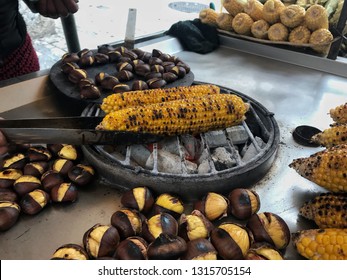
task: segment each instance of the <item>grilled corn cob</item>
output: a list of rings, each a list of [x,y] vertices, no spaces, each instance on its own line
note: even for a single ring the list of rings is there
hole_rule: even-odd
[[[318,4],[314,4],[307,9],[305,15],[305,23],[308,28],[312,31],[322,28],[328,29],[329,27],[329,23],[328,16],[327,12],[323,6]]]
[[[289,42],[299,44],[304,44],[308,43],[310,38],[311,34],[310,30],[305,26],[303,26],[301,25],[291,30],[289,34]]]
[[[343,193],[339,194],[332,193],[322,193],[311,200],[304,203],[302,207],[299,210],[299,214],[304,217],[315,222],[319,228],[347,228],[347,194]]]
[[[244,12],[251,16],[254,21],[256,21],[262,19],[263,19],[263,5],[260,1],[256,0],[241,0],[246,2],[244,8]]]
[[[285,8],[285,6],[282,1],[278,0],[268,0],[264,3],[263,8],[263,19],[267,21],[269,24],[273,24],[279,22],[280,20],[280,15],[281,11]]]
[[[340,105],[334,108],[330,109],[329,113],[331,118],[333,119],[333,121],[339,124],[347,124],[347,103]]]
[[[231,14],[227,13],[219,13],[216,20],[218,28],[223,29],[221,30],[231,31],[232,29],[232,21],[234,17]]]
[[[258,20],[253,23],[251,28],[251,32],[254,37],[260,39],[267,39],[268,36],[267,33],[270,26],[266,21],[261,19],[262,20]]]
[[[242,3],[237,0],[222,0],[222,5],[228,13],[229,13],[233,16],[237,15],[238,13],[243,12],[244,7]]]
[[[106,114],[115,111],[129,107],[140,106],[153,103],[157,103],[176,100],[190,97],[191,96],[198,96],[214,94],[220,94],[220,89],[217,85],[205,84],[203,85],[183,86],[179,87],[159,89],[151,89],[147,90],[131,91],[122,93],[112,94],[102,100],[101,108]]]
[[[308,259],[315,260],[347,260],[347,229],[327,228],[329,229],[315,229],[303,230],[292,234],[293,245],[299,254]]]
[[[295,4],[290,4],[292,5],[287,6],[281,11],[280,16],[280,21],[286,26],[290,28],[294,28],[300,25],[304,22],[306,12],[304,8],[300,6]]]
[[[281,23],[276,23],[272,25],[271,25],[268,30],[268,37],[270,41],[287,41],[289,32],[287,27]]]
[[[311,46],[312,49],[319,53],[326,54],[329,49],[330,44],[333,40],[333,36],[331,32],[327,29],[322,28],[318,29],[313,32],[312,33],[310,37],[309,43],[313,45],[314,46]]]
[[[206,9],[201,10],[199,14],[199,18],[201,21],[203,23],[214,26],[217,26],[217,22],[216,21],[218,13],[214,10],[210,8],[206,8]]]
[[[337,124],[339,125],[334,125],[313,136],[311,139],[313,143],[316,143],[326,147],[330,147],[341,144],[347,144],[347,124]]]
[[[254,22],[252,18],[247,14],[242,12],[242,13],[237,14],[234,18],[232,22],[232,27],[236,33],[243,35],[250,35],[251,33],[251,29],[252,25]]]
[[[248,104],[244,103],[240,97],[230,94],[219,94],[215,95],[196,97],[155,104],[151,104],[141,107],[134,107],[112,112],[106,115],[97,129],[126,131],[151,133],[155,134],[170,135],[192,133],[200,133],[212,130],[225,128],[237,124],[243,120],[248,109]]]
[[[347,192],[347,145],[338,145],[318,152],[308,157],[295,159],[290,163],[289,167],[293,168],[298,174],[307,179],[328,190],[332,192]]]

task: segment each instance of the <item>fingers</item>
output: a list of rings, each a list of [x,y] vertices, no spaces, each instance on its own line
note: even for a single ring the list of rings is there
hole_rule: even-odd
[[[4,135],[0,130],[0,155],[3,155],[7,153],[8,151],[8,143],[5,136]]]
[[[64,3],[69,12],[70,13],[72,14],[77,12],[79,8],[78,3],[77,5],[78,1],[74,0],[63,0]]]
[[[38,6],[38,10],[40,14],[46,17],[54,18],[55,19],[59,17],[65,17],[69,15],[77,12],[79,7],[76,0],[39,0]]]

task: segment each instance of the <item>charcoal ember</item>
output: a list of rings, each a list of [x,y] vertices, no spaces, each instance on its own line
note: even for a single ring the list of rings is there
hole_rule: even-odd
[[[139,165],[143,167],[145,167],[147,161],[151,154],[151,153],[146,146],[139,144],[135,145],[132,145],[131,148],[131,159]]]
[[[218,171],[226,169],[231,168],[237,164],[237,163],[232,154],[224,147],[219,147],[215,149],[211,155],[211,156],[216,168]]]
[[[256,146],[252,141],[249,145],[245,145],[241,152],[242,161],[247,162],[251,160],[259,153],[259,149],[262,149],[266,144],[261,138],[256,136],[255,138]]]
[[[181,141],[183,146],[187,152],[189,154],[186,157],[187,160],[195,160],[198,158],[202,151],[202,148],[201,141],[195,137],[191,135],[184,135],[182,136],[181,137]]]
[[[237,126],[233,126],[226,129],[226,131],[230,140],[231,140],[234,145],[237,145],[246,143],[249,138],[248,134],[246,130],[243,126],[239,125]]]
[[[186,159],[185,164],[186,165],[182,164],[180,156],[173,154],[170,153],[164,150],[158,150],[157,153],[157,167],[159,172],[168,173],[178,174],[182,174],[183,172],[184,171],[190,174],[197,173],[197,164],[187,160]],[[149,169],[153,169],[155,155],[154,157],[153,152],[148,159],[146,163],[146,168]]]

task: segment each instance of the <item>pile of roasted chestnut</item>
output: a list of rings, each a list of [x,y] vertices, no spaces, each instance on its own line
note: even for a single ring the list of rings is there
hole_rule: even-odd
[[[243,259],[282,260],[284,252],[290,241],[290,231],[285,221],[278,215],[268,212],[258,213],[260,206],[259,195],[254,191],[243,188],[234,189],[226,196],[211,191],[197,201],[188,205],[183,203],[178,196],[167,193],[154,195],[150,188],[143,186],[139,186],[124,192],[121,198],[122,208],[113,213],[110,219],[110,224],[96,224],[86,231],[82,239],[83,245],[75,244],[64,244],[53,253],[52,259],[86,259],[150,260],[165,259],[172,260],[177,259],[192,260]]]
[[[116,93],[134,90],[141,90],[159,88],[165,87],[166,85],[184,77],[191,71],[189,65],[177,57],[164,53],[157,49],[153,49],[151,53],[138,48],[134,49],[129,49],[123,46],[117,47],[106,44],[101,46],[95,51],[87,49],[83,49],[76,53],[68,53],[64,54],[61,60],[61,70],[67,77],[69,81],[77,85],[82,99],[96,99],[100,97],[102,92],[109,93]],[[104,68],[102,71],[93,71],[93,77],[87,70],[98,65],[101,70],[103,65],[114,65],[114,67],[107,67],[107,72]]]
[[[51,144],[46,146],[41,145],[31,146],[22,146],[4,156],[1,161],[0,178],[0,231],[6,231],[16,224],[21,214],[30,215],[35,215],[52,203],[71,203],[76,201],[78,197],[78,187],[87,185],[93,179],[95,172],[93,167],[87,164],[82,164],[82,153],[77,146],[61,144]]]

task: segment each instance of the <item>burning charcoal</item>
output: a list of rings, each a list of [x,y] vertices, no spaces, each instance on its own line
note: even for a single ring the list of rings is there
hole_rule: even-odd
[[[222,147],[223,146],[228,146],[227,138],[223,130],[220,130],[216,131],[211,131],[205,134],[206,141],[210,148]]]
[[[209,149],[204,149],[197,160],[197,163],[200,164],[206,160],[208,160],[210,156],[210,154],[208,150]]]
[[[177,139],[177,137],[168,137],[170,138],[166,138],[162,141],[161,141],[159,145],[162,147],[161,149],[168,152],[179,156],[180,154],[180,150],[179,145]],[[184,146],[182,152],[186,152]]]
[[[163,150],[158,150],[158,155],[157,153],[158,158],[157,167],[159,172],[168,173],[178,174],[182,174],[183,172],[184,167],[179,156],[175,155]],[[196,173],[197,169],[197,165],[196,164],[189,161],[186,161],[187,171],[189,173]],[[146,168],[149,169],[153,169],[154,163],[154,159],[153,152],[148,159],[146,163]]]
[[[211,172],[211,168],[208,160],[207,159],[203,161],[202,161],[198,168],[198,174],[206,174]]]
[[[131,159],[136,162],[136,163],[142,167],[145,167],[147,161],[151,154],[149,150],[143,145],[132,145],[131,148]]]
[[[200,141],[196,138],[190,135],[183,135],[182,137],[181,135],[181,140],[182,144],[188,153],[188,158],[186,155],[186,159],[190,160],[194,160],[197,159],[202,150],[201,151],[202,146]]]
[[[217,147],[212,154],[212,158],[216,167],[217,170],[222,170],[230,168],[236,165],[236,161],[233,157],[233,156],[226,148],[222,147]]]
[[[244,147],[244,148],[241,153],[242,159],[245,162],[249,161],[255,157],[259,152],[253,143],[253,142],[249,145]],[[258,145],[260,149],[264,147],[265,145],[265,144],[261,138],[257,137],[255,137],[256,142]]]
[[[239,125],[240,126],[233,126],[226,129],[227,132],[229,137],[234,145],[242,144],[246,143],[249,137],[246,130],[243,126]]]

